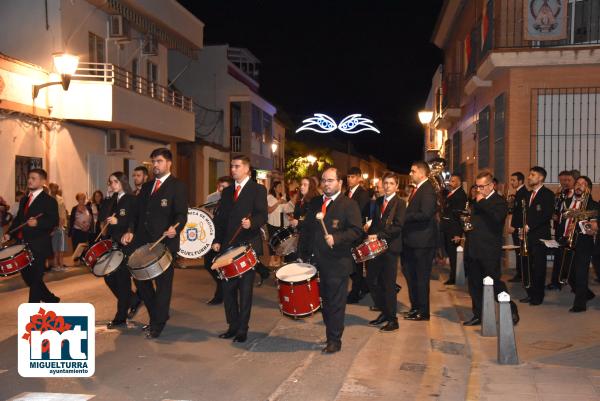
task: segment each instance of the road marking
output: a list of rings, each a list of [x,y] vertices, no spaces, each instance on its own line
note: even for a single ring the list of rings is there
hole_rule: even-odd
[[[26,392],[18,395],[7,400],[8,401],[86,401],[91,399],[95,397],[95,395],[79,394],[53,393],[33,392]]]

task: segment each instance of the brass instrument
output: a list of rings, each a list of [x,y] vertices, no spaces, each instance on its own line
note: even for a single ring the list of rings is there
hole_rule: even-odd
[[[449,182],[451,175],[447,167],[447,163],[445,159],[441,158],[436,158],[428,162],[430,168],[430,172],[428,178],[435,190],[437,195],[437,201],[438,213],[443,207],[445,199],[443,195],[444,190],[448,189]]]
[[[516,194],[507,194],[506,199],[507,204],[508,208],[508,214],[513,214],[515,205]]]
[[[464,232],[468,232],[473,230],[473,226],[471,220],[472,213],[470,207],[470,206],[468,199],[465,205],[465,209],[458,212],[459,214],[459,218],[461,222],[462,228]]]
[[[528,243],[527,232],[525,228],[527,225],[527,213],[528,205],[526,199],[521,199],[522,213],[522,235],[520,247],[519,257],[521,258],[522,274],[522,281],[525,288],[527,289],[531,287],[531,267],[529,257]]]

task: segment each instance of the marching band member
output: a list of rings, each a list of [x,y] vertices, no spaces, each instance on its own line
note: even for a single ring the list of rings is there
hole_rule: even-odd
[[[367,273],[367,282],[376,307],[382,312],[375,320],[370,321],[368,325],[377,326],[386,323],[379,331],[384,332],[391,332],[398,329],[396,288],[397,266],[398,259],[402,249],[402,242],[401,233],[407,204],[397,194],[399,178],[395,173],[387,172],[382,176],[384,195],[378,198],[376,202],[377,210],[373,217],[372,223],[368,232],[370,240],[383,239],[388,243],[387,251],[370,261]]]
[[[547,175],[546,169],[539,166],[535,166],[530,169],[528,177],[528,185],[531,190],[529,198],[526,200],[527,210],[527,223],[523,230],[527,236],[527,245],[530,253],[531,279],[531,286],[527,290],[528,296],[520,300],[520,302],[532,305],[540,305],[544,299],[544,294],[546,271],[547,247],[540,240],[542,239],[547,240],[551,240],[551,229],[550,224],[554,210],[554,193],[543,184]]]
[[[361,168],[355,167],[350,167],[347,174],[347,187],[346,196],[356,202],[361,213],[362,224],[366,223],[370,213],[370,198],[367,191],[361,186],[362,176]],[[358,303],[366,294],[369,290],[363,271],[363,263],[354,263],[354,270],[350,277],[352,282],[351,290],[348,295],[347,303],[351,304]],[[358,239],[359,244],[362,239],[362,237]]]
[[[501,264],[504,222],[508,211],[506,200],[495,191],[492,174],[488,172],[482,172],[475,178],[478,192],[472,207],[471,221],[473,229],[466,233],[465,252],[469,257],[468,276],[469,290],[472,302],[473,317],[462,324],[466,326],[480,325],[482,316],[483,286],[483,279],[488,276],[493,279],[494,299],[497,299],[498,294],[508,290],[505,284],[501,279]],[[510,301],[513,323],[517,324],[519,320],[518,308],[514,302]]]
[[[132,176],[134,184],[133,194],[136,196],[139,195],[143,184],[147,182],[149,177],[148,169],[145,166],[141,165],[134,168],[133,174]]]
[[[464,210],[467,202],[467,196],[465,192],[462,188],[462,179],[460,175],[456,174],[452,174],[449,182],[450,190],[446,196],[440,222],[440,230],[442,234],[444,243],[444,248],[449,258],[450,264],[450,274],[448,280],[443,284],[448,285],[455,285],[457,255],[457,248],[460,244],[463,233],[460,219],[456,212]]]
[[[315,197],[320,196],[317,189],[316,185],[313,180],[310,179],[310,177],[305,177],[301,179],[300,188],[300,197],[296,203],[293,212],[293,216],[290,220],[290,226],[297,227],[301,226],[301,222],[304,218],[308,210],[308,206],[311,200]]]
[[[510,222],[510,226],[509,230],[512,236],[513,245],[520,247],[521,243],[519,232],[523,222],[522,215],[523,211],[522,206],[523,199],[528,200],[530,195],[528,190],[524,183],[525,178],[522,172],[517,171],[512,174],[510,178],[510,185],[515,191],[512,212],[508,210],[511,215]],[[522,266],[519,247],[515,250],[516,254],[516,275],[509,280],[509,282],[521,282],[522,278]]]
[[[354,263],[351,254],[351,247],[363,234],[360,211],[356,202],[349,199],[341,193],[342,181],[337,168],[327,168],[323,173],[321,181],[324,195],[311,199],[300,236],[300,246],[302,260],[314,260],[320,276],[320,291],[322,299],[322,306],[323,318],[326,328],[327,345],[322,349],[322,353],[334,353],[341,350],[345,311],[347,300],[347,291],[349,276],[352,272]]]
[[[230,246],[235,246],[245,243],[251,244],[257,255],[262,254],[262,239],[260,229],[267,221],[267,197],[266,188],[252,180],[250,176],[250,158],[241,155],[231,158],[231,175],[234,180],[234,184],[224,189],[222,193],[219,212],[215,219],[216,236],[211,249],[218,253]],[[233,338],[233,342],[246,342],[252,304],[253,286],[255,271],[251,269],[240,276],[222,282],[223,287],[224,305],[228,329],[218,337],[226,339]],[[236,232],[240,233],[234,238]],[[242,230],[238,231],[241,224]]]
[[[22,242],[26,243],[33,255],[34,261],[30,266],[20,271],[23,279],[29,287],[28,303],[37,303],[41,301],[48,303],[58,303],[61,300],[48,289],[43,280],[45,260],[52,255],[51,231],[59,224],[57,201],[44,191],[44,185],[47,180],[47,172],[42,169],[31,169],[28,174],[27,182],[29,193],[21,199],[18,211],[14,217],[10,226],[9,231],[25,223],[27,224],[14,234],[15,238]],[[4,234],[4,241],[10,240],[12,235]]]
[[[415,186],[409,197],[403,228],[403,241],[402,260],[403,270],[408,286],[411,309],[403,318],[407,320],[421,321],[430,319],[429,291],[431,271],[436,248],[438,231],[436,220],[437,197],[435,189],[429,181],[430,168],[425,161],[417,161],[411,165],[410,176]]]
[[[587,310],[587,302],[595,297],[595,294],[590,290],[588,285],[590,260],[594,249],[594,237],[598,231],[597,217],[581,222],[590,224],[583,230],[580,224],[575,224],[575,235],[574,248],[575,254],[572,260],[572,266],[569,278],[569,284],[575,294],[573,305],[569,310],[571,312],[583,312]],[[591,195],[592,183],[590,178],[586,176],[580,176],[577,180],[575,186],[571,209],[583,209],[583,204],[587,202],[585,206],[585,210],[596,210],[600,212],[598,203],[591,199]],[[569,218],[565,226],[566,231],[569,227]]]
[[[127,178],[123,172],[114,172],[109,177],[108,183],[112,196],[104,201],[99,213],[99,218],[102,222],[101,229],[106,225],[108,225],[105,236],[110,238],[115,243],[119,243],[123,235],[127,232],[134,217],[135,197],[131,194],[131,190]],[[136,294],[132,292],[131,276],[126,266],[126,259],[124,258],[120,266],[112,273],[104,277],[105,282],[117,299],[117,311],[114,317],[107,325],[108,329],[124,325],[129,315],[129,308],[135,307],[135,311],[139,305],[140,301]]]
[[[124,245],[132,244],[132,250],[158,240],[162,235],[166,235],[165,243],[172,255],[176,255],[179,249],[180,241],[179,234],[187,222],[187,191],[185,185],[171,174],[172,154],[168,148],[157,148],[151,154],[153,168],[154,180],[143,184],[137,199],[137,212],[136,221],[131,221],[130,226],[131,231],[124,234],[121,241]],[[150,323],[145,328],[146,338],[156,338],[160,336],[169,317],[169,313],[174,273],[173,265],[153,280],[136,281],[136,286],[150,316]],[[175,228],[176,222],[180,225]]]

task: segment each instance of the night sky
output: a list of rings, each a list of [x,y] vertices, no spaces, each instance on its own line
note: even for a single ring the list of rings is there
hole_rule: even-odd
[[[399,0],[323,0],[319,1],[243,0],[216,0],[199,2],[195,0],[178,1],[205,23],[205,45],[227,43],[235,47],[246,47],[261,60],[260,73],[260,92],[262,96],[287,114],[297,124],[314,113],[319,112],[330,115],[338,122],[348,114],[360,113],[373,119],[383,134],[365,133],[353,136],[354,148],[383,160],[396,170],[406,171],[413,160],[422,158],[423,131],[416,114],[424,105],[430,86],[432,75],[441,60],[442,52],[429,42],[442,0],[405,1]]]

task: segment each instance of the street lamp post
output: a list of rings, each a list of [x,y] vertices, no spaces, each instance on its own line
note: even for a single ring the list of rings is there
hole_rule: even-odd
[[[32,92],[32,98],[36,99],[41,89],[53,85],[61,84],[64,91],[68,90],[72,75],[76,72],[79,60],[78,56],[65,53],[54,53],[53,58],[54,64],[57,71],[61,77],[61,81],[49,82],[38,85],[33,85]]]

